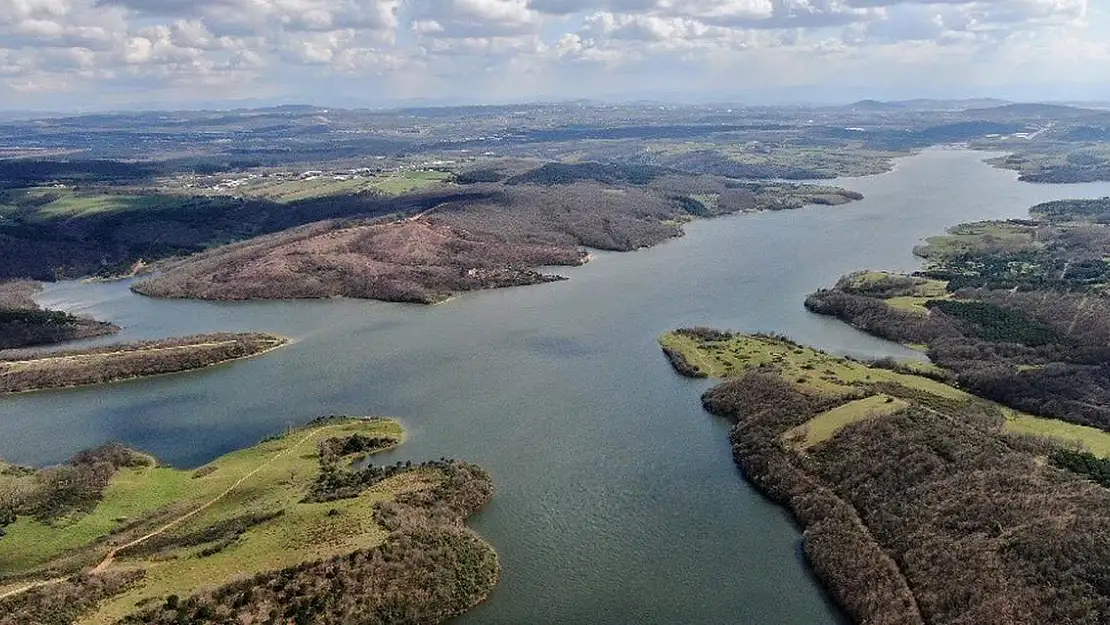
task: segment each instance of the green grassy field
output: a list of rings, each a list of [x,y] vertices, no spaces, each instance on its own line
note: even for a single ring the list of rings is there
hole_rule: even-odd
[[[833,436],[846,426],[862,419],[879,417],[895,413],[908,405],[905,401],[874,390],[874,384],[891,383],[917,391],[922,391],[946,400],[991,403],[949,385],[921,376],[893,371],[842,358],[777,337],[758,335],[735,334],[724,340],[703,340],[678,332],[669,332],[659,338],[661,346],[679,353],[688,363],[710,377],[723,378],[738,376],[749,371],[773,372],[805,389],[836,397],[845,397],[845,403],[821,414],[784,435],[784,439],[803,451]],[[1076,445],[1101,457],[1110,457],[1110,432],[1021,413],[996,405],[1006,417],[1004,424],[1006,431],[1045,437],[1066,445]],[[917,368],[926,373],[937,368],[929,363],[904,363],[907,369]]]
[[[163,197],[147,197],[130,194],[108,194],[97,191],[77,191],[70,189],[49,187],[51,188],[34,188],[12,191],[7,199],[0,199],[0,216],[18,214],[24,216],[30,212],[32,221],[76,218],[93,214],[119,212],[137,210],[154,210],[176,206],[176,200]]]
[[[1028,434],[1050,438],[1068,446],[1076,446],[1102,458],[1110,458],[1110,434],[1095,428],[1072,424],[1057,420],[1037,417],[1008,410],[1008,415],[1005,426],[1008,431],[1021,434]]]
[[[188,190],[211,196],[230,195],[259,198],[282,203],[288,203],[324,197],[372,191],[390,196],[402,195],[441,184],[449,183],[454,174],[439,171],[407,169],[377,174],[339,176],[328,174],[305,178],[290,178],[274,176],[260,176],[244,178],[234,185],[224,184],[205,189],[192,188]]]
[[[859,362],[848,360],[776,337],[738,334],[728,340],[703,342],[671,331],[660,338],[661,345],[676,350],[709,376],[721,378],[735,376],[754,369],[773,370],[787,379],[825,393],[840,395],[856,394],[861,384],[891,382],[951,399],[964,400],[972,397],[960,390],[924,377],[875,368]]]
[[[438,171],[406,170],[405,171],[384,175],[375,179],[371,184],[372,188],[388,195],[400,195],[416,191],[436,185],[445,183],[452,178],[452,174]]]
[[[304,503],[305,494],[320,470],[316,445],[324,439],[354,434],[403,440],[404,434],[399,424],[392,420],[343,419],[331,420],[297,429],[244,450],[232,452],[195,471],[156,466],[152,458],[149,466],[121,469],[113,478],[101,501],[91,512],[47,524],[24,516],[6,528],[7,534],[0,542],[0,571],[5,576],[53,577],[55,570],[82,569],[103,561],[112,550],[149,535],[148,539],[187,536],[247,514],[282,513],[275,518],[253,526],[211,554],[211,543],[164,547],[155,553],[127,557],[126,552],[112,559],[109,569],[143,568],[147,575],[140,584],[108,601],[83,623],[110,623],[134,610],[136,604],[173,594],[187,596],[203,587],[220,585],[247,573],[276,569],[380,544],[389,533],[374,521],[374,503],[391,499],[395,494],[431,487],[441,478],[435,469],[411,471],[383,481],[359,497],[324,503]],[[0,586],[0,593],[28,582],[21,580]],[[4,477],[8,480],[34,480],[34,476]]]
[[[883,394],[878,394],[861,399],[849,402],[820,414],[801,426],[794,428],[783,435],[783,440],[796,444],[802,449],[808,449],[832,437],[845,427],[855,422],[894,414],[910,406],[908,402]]]
[[[1036,231],[1035,227],[1004,222],[989,221],[961,225],[951,228],[946,235],[926,238],[926,244],[915,248],[914,253],[924,258],[929,258],[956,255],[970,250],[987,246],[1024,248],[1036,246]]]

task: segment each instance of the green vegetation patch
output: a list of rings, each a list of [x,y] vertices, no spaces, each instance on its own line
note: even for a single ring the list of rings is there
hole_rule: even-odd
[[[323,502],[308,497],[323,472],[361,474],[378,468],[352,469],[350,462],[400,444],[405,436],[398,422],[377,418],[327,417],[224,456],[195,471],[160,467],[152,461],[116,471],[98,503],[91,508],[49,521],[31,518],[19,507],[0,544],[0,585],[10,590],[32,587],[0,601],[0,607],[29,614],[28,625],[43,616],[38,594],[67,593],[83,578],[69,576],[90,571],[97,577],[128,571],[142,573],[86,609],[78,623],[155,622],[206,622],[217,613],[211,609],[246,576],[278,580],[299,580],[281,593],[293,619],[311,615],[303,610],[333,594],[369,606],[390,603],[432,622],[456,614],[482,600],[497,579],[498,563],[491,549],[461,526],[463,519],[485,504],[492,492],[488,475],[475,466],[446,460],[433,463],[392,465],[386,476],[347,496]],[[373,569],[380,578],[372,584],[324,591],[299,576],[318,568],[321,581],[327,570],[355,576]],[[267,605],[247,592],[225,607],[242,618]],[[30,493],[47,469],[29,472],[12,470],[0,488],[17,481]],[[323,619],[339,606],[312,612]]]
[[[689,372],[679,371],[691,376],[725,378],[738,376],[753,371],[774,373],[793,383],[827,395],[853,397],[873,384],[892,383],[950,399],[969,400],[971,396],[951,386],[922,376],[875,367],[800,345],[784,337],[771,335],[730,333],[702,328],[688,328],[666,333],[658,341],[674,363],[676,355],[689,366]]]
[[[369,187],[389,196],[397,196],[418,191],[451,181],[453,177],[451,173],[435,170],[405,170],[385,175],[372,180]]]
[[[1101,458],[1110,458],[1110,433],[1093,427],[1064,422],[1057,419],[1044,418],[1009,410],[1004,428],[1012,433],[1032,435],[1046,438],[1067,446],[1074,446],[1087,451]]]
[[[1083,476],[1105,487],[1110,488],[1110,459],[1101,458],[1089,452],[1066,449],[1057,449],[1050,455],[1049,460],[1053,465]]]
[[[1003,250],[1014,251],[1035,249],[1037,245],[1036,224],[1020,221],[987,221],[959,225],[950,229],[947,235],[927,238],[925,245],[915,248],[914,253],[924,258],[931,259],[955,256],[969,252],[988,250]]]
[[[788,431],[783,435],[783,439],[803,449],[808,449],[831,438],[848,425],[861,421],[895,414],[910,406],[909,402],[883,394],[879,394],[849,402],[821,413],[804,423]]]
[[[1035,347],[1060,342],[1063,338],[1049,327],[1016,310],[984,302],[953,300],[934,300],[927,304],[927,308],[939,310],[945,314],[970,324],[974,327],[974,335],[981,339],[993,342],[1011,342]]]
[[[1080,199],[1055,201],[1039,204],[1030,209],[1030,214],[1035,218],[1055,223],[1079,221],[1100,224],[1110,223],[1110,198],[1103,198],[1099,199]]]

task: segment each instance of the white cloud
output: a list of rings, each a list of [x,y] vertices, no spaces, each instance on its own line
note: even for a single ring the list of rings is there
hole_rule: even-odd
[[[218,87],[226,97],[284,92],[294,99],[355,95],[437,96],[503,97],[615,95],[620,89],[713,91],[737,86],[773,87],[814,83],[873,85],[922,90],[993,84],[1001,80],[1107,82],[1106,55],[1110,18],[1084,0],[0,0],[0,106],[23,99],[64,104],[75,94],[106,101],[135,90],[152,99],[191,97],[195,90]]]

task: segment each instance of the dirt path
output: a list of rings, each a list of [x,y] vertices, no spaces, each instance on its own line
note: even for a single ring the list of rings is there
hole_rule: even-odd
[[[54,578],[48,580],[37,582],[21,587],[8,591],[0,595],[0,600],[26,592],[35,588],[55,584],[65,580],[67,578]]]
[[[202,505],[183,515],[174,519],[157,529],[124,545],[112,549],[98,565],[92,569],[92,573],[101,573],[111,566],[119,552],[136,546],[175,527],[210,507],[229,495],[237,488],[260,471],[269,466],[283,456],[299,447],[305,442],[315,436],[320,432],[334,426],[324,426],[311,431],[298,441],[275,455],[242,477],[217,496]]]
[[[155,530],[124,545],[112,549],[98,565],[91,569],[90,573],[100,573],[105,571],[114,563],[116,555],[121,551],[136,546],[177,526],[222,500],[260,471],[271,465],[285,455],[294,450],[323,431],[336,426],[322,426],[311,431],[295,443],[279,452],[240,478],[217,496],[198,507],[172,520]],[[0,595],[0,600],[26,592],[39,587],[55,584],[63,581],[67,578],[61,577],[33,583],[10,590]]]
[[[202,348],[207,349],[220,347],[235,344],[235,340],[227,340],[218,342],[198,343],[175,346],[159,347],[143,349],[142,348],[126,349],[108,352],[98,352],[86,354],[75,354],[55,356],[46,356],[39,358],[32,358],[24,360],[16,360],[4,361],[0,364],[8,364],[13,366],[33,364],[38,365],[44,365],[57,361],[77,361],[128,354],[142,353],[146,355]]]

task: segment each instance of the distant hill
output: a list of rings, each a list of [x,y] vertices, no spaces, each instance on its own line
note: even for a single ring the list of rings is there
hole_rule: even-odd
[[[854,110],[881,111],[896,110],[901,110],[905,108],[901,103],[893,102],[887,102],[870,99],[864,99],[851,104],[844,108]]]
[[[885,101],[870,99],[861,100],[843,107],[848,110],[881,112],[886,111],[961,111],[980,108],[995,108],[1011,104],[1009,101],[991,98],[959,99],[936,99],[921,98],[907,100]]]
[[[967,109],[967,113],[981,119],[1045,118],[1054,119],[1073,119],[1104,116],[1110,118],[1110,112],[1057,104],[1033,103],[1016,103],[996,107]]]

